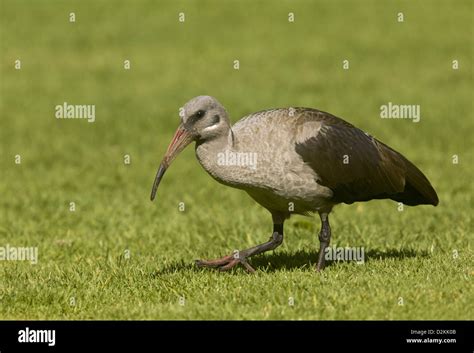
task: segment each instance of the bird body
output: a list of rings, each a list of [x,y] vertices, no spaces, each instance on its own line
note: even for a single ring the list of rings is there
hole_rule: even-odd
[[[321,123],[315,122],[302,123],[304,116],[292,117],[287,116],[288,109],[278,109],[257,113],[243,118],[230,128],[227,136],[196,146],[196,155],[203,168],[213,177],[222,184],[245,190],[248,194],[264,207],[273,211],[305,214],[309,211],[315,211],[329,203],[332,193],[330,189],[317,183],[318,176],[312,168],[301,160],[294,148],[296,142],[304,139],[310,130],[316,132]],[[255,165],[250,165],[243,163],[230,163],[226,165],[219,165],[217,154],[226,152],[235,156],[255,154]]]
[[[195,152],[198,160],[205,170],[216,180],[225,185],[244,190],[256,201],[271,213],[274,225],[274,232],[269,242],[244,251],[240,259],[228,256],[221,259],[199,262],[200,265],[228,269],[241,262],[248,270],[253,270],[245,258],[272,249],[281,244],[283,237],[283,222],[293,214],[307,215],[316,212],[321,216],[322,226],[319,236],[321,245],[317,269],[324,267],[323,251],[329,246],[330,234],[328,215],[336,204],[387,198],[410,205],[428,204],[438,205],[438,198],[435,191],[423,173],[402,155],[378,140],[344,120],[325,112],[310,108],[284,108],[262,111],[248,115],[232,125],[224,108],[215,98],[201,95],[188,102],[184,108],[185,113],[158,171],[152,193],[152,200],[162,176],[175,156],[192,141],[196,142]]]
[[[378,198],[394,198],[401,201],[405,199],[419,203],[437,203],[436,195],[424,175],[401,155],[364,132],[341,119],[315,109],[301,108],[284,108],[264,111],[246,116],[233,125],[226,134],[219,138],[196,146],[196,155],[203,168],[220,183],[244,190],[261,205],[269,210],[290,213],[306,214],[329,208],[340,202],[350,203]],[[237,155],[254,153],[256,157],[254,166],[243,163],[218,164],[218,153],[225,153]],[[411,195],[404,189],[411,172],[423,180],[425,188],[416,195]]]

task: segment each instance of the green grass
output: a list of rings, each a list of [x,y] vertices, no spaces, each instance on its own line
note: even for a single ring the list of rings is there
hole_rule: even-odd
[[[473,132],[472,82],[473,14],[472,1],[388,1],[339,1],[225,2],[209,1],[207,6],[188,1],[33,1],[1,0],[0,203],[0,246],[38,246],[39,264],[0,260],[0,319],[474,319],[472,226]],[[338,206],[331,215],[333,245],[365,247],[367,261],[362,266],[351,262],[333,263],[320,275],[312,270],[317,257],[319,220],[295,216],[285,224],[285,243],[275,252],[250,260],[259,271],[252,276],[239,269],[226,274],[192,267],[193,259],[217,257],[267,240],[271,231],[271,217],[244,193],[215,183],[200,167],[190,146],[173,164],[161,184],[155,204],[148,200],[155,170],[178,123],[178,108],[194,95],[211,94],[223,103],[234,121],[248,112],[283,106],[311,106],[341,116],[403,153],[426,173],[439,193],[440,206],[409,207],[400,213],[395,202],[383,201]],[[388,102],[421,105],[421,122],[379,119],[379,106]],[[72,104],[96,104],[96,122],[54,119],[54,107],[65,101]],[[405,23],[396,22],[396,13],[405,12]],[[123,70],[123,60],[131,59],[132,70]],[[76,12],[76,24],[67,22],[70,11]],[[287,23],[288,12],[295,12],[296,23]],[[21,71],[12,67],[18,57],[23,62]],[[186,12],[186,23],[177,22],[180,11]],[[123,154],[131,154],[131,165],[123,164]],[[342,70],[343,59],[350,60],[350,70]],[[450,68],[453,59],[459,60],[460,70]],[[13,163],[16,154],[21,154],[21,166]],[[69,212],[69,202],[76,202],[76,212]],[[233,70],[234,59],[240,60],[240,70]],[[179,212],[178,203],[185,202],[186,212]],[[459,164],[452,164],[452,155],[459,155]]]

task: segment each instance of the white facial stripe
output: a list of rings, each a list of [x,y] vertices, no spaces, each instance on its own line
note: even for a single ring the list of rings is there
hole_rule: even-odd
[[[219,123],[218,121],[217,123],[216,123],[213,125],[207,127],[202,130],[204,131],[210,131],[214,130],[218,127]]]

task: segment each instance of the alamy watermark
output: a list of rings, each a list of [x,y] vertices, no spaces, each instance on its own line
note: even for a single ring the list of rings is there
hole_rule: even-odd
[[[248,167],[254,170],[257,168],[257,152],[235,152],[227,150],[225,152],[221,152],[217,153],[217,164],[220,166],[235,166]]]
[[[380,106],[380,117],[384,119],[386,118],[391,119],[411,119],[415,123],[419,122],[421,118],[421,114],[420,105],[407,105],[393,104],[392,102],[388,102],[388,103]]]
[[[56,105],[55,110],[55,117],[58,119],[87,119],[88,122],[91,123],[95,122],[95,105],[72,105],[65,102],[61,105]]]
[[[354,261],[358,264],[363,264],[365,261],[365,251],[364,247],[329,247],[325,249],[325,260],[330,261]]]
[[[37,264],[38,258],[38,247],[16,247],[8,244],[5,246],[0,246],[0,261],[30,261],[31,264]]]
[[[56,337],[55,333],[56,333],[54,329],[45,329],[41,330],[35,329],[31,329],[27,327],[24,329],[18,331],[18,343],[45,343],[49,346],[55,346],[55,341],[56,343],[55,337]]]

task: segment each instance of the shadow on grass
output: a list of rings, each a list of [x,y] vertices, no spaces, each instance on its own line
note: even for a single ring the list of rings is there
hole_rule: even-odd
[[[279,251],[254,257],[249,260],[252,266],[257,270],[259,269],[268,272],[273,272],[282,270],[305,269],[313,270],[318,258],[318,251],[299,250],[293,253],[283,251]],[[402,260],[408,258],[425,258],[429,256],[428,252],[423,250],[405,249],[390,249],[382,250],[374,249],[365,252],[365,262],[379,261],[389,259]],[[197,273],[206,270],[212,271],[216,269],[203,269],[198,267],[192,262],[186,262],[181,260],[169,264],[152,274],[153,277],[166,274],[178,273],[182,271],[193,271]],[[354,261],[328,261],[325,267],[331,267],[338,263],[350,263]],[[239,266],[240,270],[243,267]]]
[[[300,250],[294,253],[280,252],[256,257],[250,260],[254,268],[266,268],[267,272],[282,270],[305,269],[305,268],[313,270],[316,265],[319,253],[315,251]],[[392,249],[382,250],[374,249],[366,252],[364,258],[364,262],[379,261],[389,259],[403,260],[407,258],[424,257],[430,256],[427,251],[419,251],[412,249]],[[326,261],[326,267],[331,267],[338,263],[350,263],[354,261]]]

